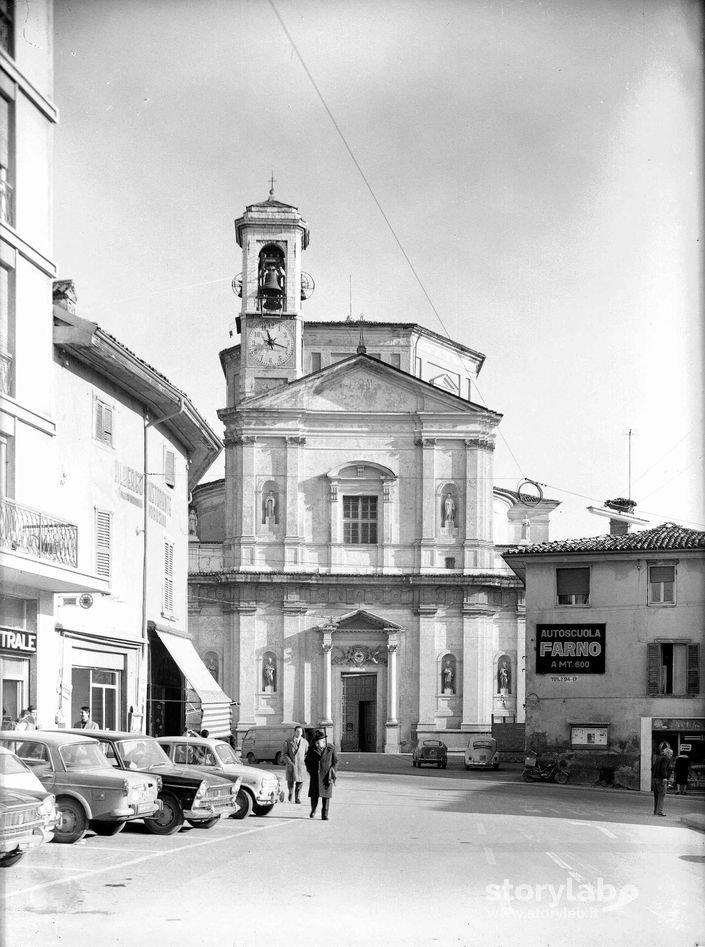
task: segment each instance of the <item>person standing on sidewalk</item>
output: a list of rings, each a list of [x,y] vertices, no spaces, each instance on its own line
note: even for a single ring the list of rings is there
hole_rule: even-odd
[[[660,754],[656,759],[652,767],[652,778],[654,797],[654,815],[665,816],[663,809],[666,796],[668,781],[672,766],[671,760],[674,752],[667,745],[662,747]]]
[[[302,726],[296,726],[293,735],[284,745],[284,755],[286,766],[286,779],[288,787],[288,801],[292,803],[292,797],[296,804],[301,804],[300,793],[306,773],[306,756],[309,746],[308,742],[303,735],[303,730]]]
[[[314,733],[313,744],[309,747],[305,758],[306,768],[310,776],[309,795],[311,802],[310,818],[314,818],[319,798],[323,799],[321,820],[328,820],[329,808],[336,776],[335,772],[338,762],[334,748],[327,741],[324,731],[318,730]]]
[[[681,752],[676,759],[674,767],[675,771],[675,780],[677,788],[677,794],[686,794],[690,765],[690,761],[688,756]]]

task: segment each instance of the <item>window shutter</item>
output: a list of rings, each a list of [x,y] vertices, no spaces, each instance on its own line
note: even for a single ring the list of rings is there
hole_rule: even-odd
[[[165,450],[164,469],[164,476],[167,486],[174,488],[175,484],[175,453],[170,450]]]
[[[95,513],[96,535],[96,574],[103,577],[110,577],[111,573],[111,512],[96,510]]]
[[[650,566],[650,582],[655,583],[673,582],[675,578],[675,571],[673,566]]]
[[[95,438],[100,441],[107,444],[112,444],[113,425],[113,413],[112,408],[96,399],[95,404]]]
[[[660,645],[656,644],[647,644],[647,694],[654,695],[659,693],[659,677],[660,655]]]
[[[696,695],[700,693],[699,679],[699,644],[687,645],[687,695]]]
[[[173,592],[173,556],[174,548],[172,544],[165,542],[164,547],[164,580],[163,599],[164,613],[168,615],[173,614],[174,601]]]
[[[589,576],[590,572],[589,568],[559,568],[557,571],[557,590],[558,594],[564,594],[589,595]]]

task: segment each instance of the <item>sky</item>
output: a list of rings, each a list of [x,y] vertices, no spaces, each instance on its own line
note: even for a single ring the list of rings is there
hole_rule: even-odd
[[[648,526],[670,521],[705,530],[703,475],[703,292],[702,39],[701,4],[682,0],[260,0],[55,0],[55,101],[61,113],[55,137],[54,251],[60,279],[75,279],[79,315],[96,322],[184,391],[219,435],[226,390],[217,354],[238,340],[230,336],[240,305],[230,281],[242,268],[233,225],[247,205],[267,199],[273,173],[276,199],[298,207],[312,234],[302,265],[317,286],[304,308],[304,319],[414,322],[486,355],[476,391],[477,400],[503,415],[494,458],[495,484],[512,490],[526,477],[561,504],[551,518],[551,539],[603,534],[608,524],[586,510],[612,497],[632,497]],[[223,476],[222,456],[203,479]]]

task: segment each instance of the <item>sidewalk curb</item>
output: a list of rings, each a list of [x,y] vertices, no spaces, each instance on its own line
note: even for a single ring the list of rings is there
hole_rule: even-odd
[[[692,813],[681,817],[680,818],[680,822],[688,826],[701,831],[705,831],[705,814]]]

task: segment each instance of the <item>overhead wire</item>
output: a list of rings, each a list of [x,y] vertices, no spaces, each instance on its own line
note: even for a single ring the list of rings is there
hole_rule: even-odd
[[[363,181],[410,269],[443,330],[445,336],[449,341],[453,341],[441,315],[433,301],[403,244],[375,192],[373,188],[326,100],[277,8],[274,0],[269,0],[269,4],[306,75],[315,91],[324,109]],[[526,478],[522,467],[502,431],[498,428],[499,435],[522,477]],[[482,402],[482,407],[489,408],[473,375],[472,384]],[[455,350],[454,354],[462,368],[464,367],[462,354]],[[557,487],[551,487],[569,495],[580,496],[582,495]],[[671,450],[680,444],[692,432],[688,432]],[[595,502],[594,498],[584,497]],[[658,516],[662,514],[646,514]]]

